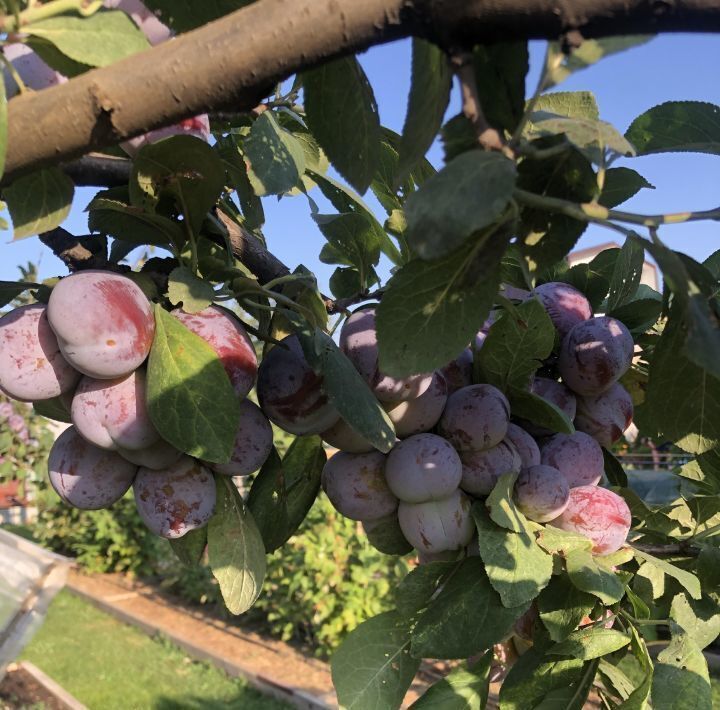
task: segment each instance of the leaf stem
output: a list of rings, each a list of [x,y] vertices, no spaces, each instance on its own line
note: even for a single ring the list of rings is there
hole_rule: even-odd
[[[633,616],[624,610],[621,609],[617,612],[628,620],[628,621],[637,626],[648,625],[671,625],[672,621],[668,619],[638,619]]]
[[[30,90],[24,82],[14,65],[6,56],[4,52],[0,51],[0,59],[8,71],[18,87],[19,93],[28,93]]]
[[[20,31],[23,27],[39,21],[74,11],[83,16],[90,16],[103,7],[103,0],[94,0],[90,2],[86,0],[53,0],[40,5],[34,5],[17,14],[0,16],[0,31],[7,33]]]

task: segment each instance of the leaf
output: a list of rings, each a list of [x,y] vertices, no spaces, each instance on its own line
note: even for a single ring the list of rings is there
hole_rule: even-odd
[[[575,431],[573,424],[564,412],[555,405],[547,400],[530,392],[515,388],[511,388],[508,394],[513,415],[528,421],[537,426],[556,432],[571,434]]]
[[[228,183],[235,191],[240,204],[245,226],[251,230],[259,229],[265,223],[265,216],[262,202],[253,189],[248,174],[248,166],[238,145],[238,136],[232,135],[219,137],[214,147],[223,162],[226,171]]]
[[[20,177],[1,191],[13,222],[13,239],[16,240],[49,231],[60,225],[68,215],[72,204],[74,189],[72,181],[59,168],[48,168]]]
[[[224,463],[228,461],[232,453],[240,416],[239,402],[223,366],[215,352],[206,341],[193,333],[157,304],[155,310],[156,331],[148,363],[148,376],[147,403],[151,420],[163,438],[182,451],[205,461]]]
[[[266,570],[265,550],[262,539],[251,514],[245,506],[236,487],[231,478],[220,475],[216,477],[217,495],[216,511],[208,526],[208,559],[210,568],[219,585],[227,609],[234,615],[242,614],[252,606],[260,593]]]
[[[447,363],[466,347],[483,324],[490,310],[499,286],[499,263],[506,244],[505,235],[483,235],[471,249],[462,249],[439,260],[431,262],[412,260],[396,272],[387,284],[382,300],[377,309],[377,322],[380,364],[382,371],[391,376],[403,376],[420,372],[428,372]]]
[[[192,530],[182,537],[169,540],[170,546],[177,557],[185,566],[196,566],[201,560],[207,544],[208,534],[208,527],[204,527]]]
[[[549,650],[549,654],[571,656],[584,660],[591,660],[614,652],[629,645],[631,640],[627,634],[612,629],[596,628],[581,629],[572,633],[563,641],[554,646]]]
[[[0,307],[5,306],[15,299],[15,298],[31,288],[39,288],[40,284],[29,282],[0,281]]]
[[[330,160],[342,176],[362,194],[369,187],[378,164],[381,134],[377,106],[373,92],[366,75],[356,58],[351,56],[331,61],[301,74],[304,90],[306,118],[309,127]]]
[[[414,703],[410,706],[411,710],[485,710],[489,691],[490,671],[493,657],[491,652],[486,652],[477,663],[467,666],[458,666],[442,679],[436,682]]]
[[[404,556],[412,552],[413,547],[406,539],[398,522],[397,515],[393,513],[389,516],[377,520],[367,521],[363,521],[363,528],[369,543],[375,548],[381,552],[388,555]]]
[[[629,141],[633,143],[639,155],[668,152],[697,152],[715,154],[720,154],[720,107],[706,102],[690,101],[670,101],[654,107],[639,116],[632,122],[625,135]]]
[[[33,408],[35,413],[46,418],[65,423],[72,424],[70,413],[68,408],[60,396],[47,400],[33,402]]]
[[[191,270],[185,267],[177,267],[170,273],[168,283],[168,296],[170,303],[176,306],[182,305],[182,309],[187,313],[193,314],[202,311],[212,303],[215,295],[212,285],[208,282],[194,275]]]
[[[634,547],[635,556],[646,563],[667,575],[673,577],[690,595],[694,599],[700,599],[702,594],[699,580],[695,575],[672,564],[663,559],[656,558]]]
[[[545,525],[536,531],[536,538],[539,545],[549,553],[559,555],[565,558],[572,550],[581,550],[590,551],[592,548],[592,542],[585,536],[578,533],[571,532],[556,528],[551,525]]]
[[[644,247],[633,239],[627,239],[622,247],[611,276],[606,310],[609,312],[629,302],[638,289],[642,275],[645,257]]]
[[[1,178],[4,172],[7,147],[8,117],[7,116],[7,97],[4,79],[0,84],[0,176]]]
[[[412,68],[411,83],[406,116],[399,148],[398,185],[411,169],[425,154],[430,147],[440,128],[449,99],[452,80],[452,75],[446,55],[438,46],[421,39],[412,38]]]
[[[245,138],[243,146],[248,166],[248,177],[256,195],[279,194],[287,192],[297,185],[305,169],[305,159],[302,147],[294,136],[280,127],[270,111],[265,111],[253,122],[249,135]]]
[[[574,682],[569,685],[556,688],[550,691],[539,704],[535,706],[534,710],[556,710],[560,707],[564,710],[581,710],[585,708],[588,697],[592,689],[599,664],[599,659],[585,663]]]
[[[247,5],[251,4],[255,0],[204,0],[200,3],[192,2],[179,2],[175,0],[144,0],[144,4],[156,14],[163,23],[169,26],[176,32],[182,33],[208,23]]]
[[[600,204],[606,207],[611,208],[618,206],[632,197],[642,189],[655,189],[655,187],[637,172],[629,168],[623,167],[610,168],[606,171],[605,180],[601,194],[598,200]]]
[[[706,660],[697,644],[688,634],[682,633],[673,636],[668,647],[661,651],[655,665],[652,683],[652,702],[653,710],[683,710],[690,708],[697,710],[712,710],[713,704],[709,674]]]
[[[268,554],[282,546],[296,531],[305,518],[319,491],[322,470],[327,458],[320,436],[295,437],[282,460],[274,449],[254,480],[247,501],[247,505],[257,523]]]
[[[565,117],[580,118],[599,120],[599,111],[595,97],[590,91],[574,91],[572,92],[554,92],[541,95],[535,105],[534,110]]]
[[[430,260],[445,256],[456,249],[477,231],[495,222],[504,212],[512,196],[516,178],[515,164],[498,152],[470,151],[455,158],[439,172],[425,182],[419,190],[408,197],[405,206],[407,225],[406,235],[412,249],[421,259]]]
[[[496,525],[518,533],[530,531],[528,521],[516,506],[513,497],[514,486],[517,479],[517,473],[508,472],[501,475],[485,502],[489,516]]]
[[[480,552],[489,580],[505,607],[516,607],[534,599],[548,583],[552,575],[553,564],[552,557],[543,551],[535,542],[534,537],[526,532],[516,532],[498,527],[490,518],[484,506],[480,503],[475,503],[472,510],[478,532],[478,543]]]
[[[620,462],[613,454],[603,447],[604,472],[611,486],[628,487],[628,480],[624,468]]]
[[[537,600],[537,606],[541,621],[553,641],[560,642],[567,638],[577,628],[582,620],[591,612],[595,604],[595,598],[591,595],[580,590],[571,583],[567,575],[559,575],[553,577],[547,586],[540,594]]]
[[[619,696],[624,700],[628,698],[633,691],[635,687],[623,671],[616,666],[605,660],[599,663],[599,670],[604,685]]]
[[[571,581],[579,589],[595,596],[607,605],[614,604],[624,596],[624,585],[618,576],[610,569],[601,564],[588,550],[573,550],[568,553],[566,560],[567,571]]]
[[[642,671],[641,680],[640,684],[632,692],[622,706],[622,710],[645,710],[653,681],[653,663],[644,640],[640,636],[635,627],[631,625],[629,629],[631,636],[631,648],[633,656],[638,660]]]
[[[510,608],[503,607],[499,596],[492,587],[484,570],[482,561],[476,557],[470,557],[461,562],[458,569],[447,581],[439,594],[420,615],[411,636],[411,653],[418,658],[432,658],[447,659],[468,657],[484,650],[504,639],[514,623],[528,609],[528,604]]]
[[[688,599],[686,593],[681,593],[673,598],[671,606],[670,616],[687,634],[701,650],[715,641],[720,634],[720,607],[715,599],[704,597],[699,600]]]
[[[606,314],[623,322],[632,334],[640,334],[645,332],[657,322],[662,312],[662,295],[641,284],[636,295],[627,303]],[[648,297],[642,297],[646,293]]]
[[[396,607],[399,614],[406,618],[411,619],[418,612],[428,605],[442,581],[457,569],[461,563],[441,561],[436,561],[417,566],[408,573],[398,586],[396,590]]]
[[[510,386],[521,388],[528,388],[533,375],[552,351],[555,337],[555,329],[545,309],[537,298],[532,298],[516,307],[513,312],[507,311],[492,325],[482,347],[475,357],[476,381],[490,383],[505,392]]]
[[[577,288],[587,297],[595,311],[599,309],[608,293],[610,280],[615,264],[620,252],[620,248],[610,248],[602,251],[598,254],[587,264],[577,264],[562,274],[558,280],[569,283]]]
[[[63,15],[46,19],[23,26],[23,32],[51,43],[62,53],[75,62],[94,67],[106,66],[138,52],[149,49],[150,45],[142,32],[126,13],[120,11],[102,11],[87,17],[77,17],[69,15]]]
[[[361,710],[385,710],[399,707],[420,665],[420,661],[409,655],[409,633],[396,612],[390,611],[374,617],[364,622],[349,634],[331,658],[331,672],[340,707]]]

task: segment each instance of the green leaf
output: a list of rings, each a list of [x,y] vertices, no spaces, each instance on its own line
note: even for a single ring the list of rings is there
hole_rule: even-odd
[[[148,211],[154,211],[162,196],[168,195],[176,200],[178,210],[186,215],[195,234],[199,232],[208,212],[215,204],[224,188],[225,172],[222,162],[212,147],[199,138],[186,135],[176,135],[145,146],[140,150],[134,162],[130,185],[130,196],[132,204],[143,207]]]
[[[170,27],[176,32],[182,33],[206,24],[240,8],[250,4],[256,0],[204,0],[200,3],[174,0],[144,0],[144,4],[156,14],[162,22]]]
[[[609,290],[609,284],[616,260],[619,256],[620,248],[612,248],[601,251],[587,264],[577,264],[562,274],[558,280],[569,283],[577,288],[587,297],[595,311],[600,308]]]
[[[387,555],[408,555],[413,549],[412,545],[407,541],[400,527],[397,515],[394,513],[389,516],[377,520],[367,521],[363,521],[363,528],[368,541],[374,548]]]
[[[89,65],[77,62],[61,52],[56,46],[49,41],[43,38],[29,36],[25,42],[26,45],[33,49],[40,58],[53,69],[61,74],[70,78],[77,76],[88,71],[93,68]]]
[[[702,594],[699,580],[695,575],[672,564],[663,559],[656,558],[647,553],[634,548],[635,556],[646,563],[667,575],[674,578],[690,595],[694,599],[700,599]]]
[[[704,597],[699,600],[688,599],[686,593],[681,593],[673,598],[671,606],[670,616],[687,634],[701,650],[716,640],[720,634],[720,607],[715,599]]]
[[[537,600],[537,607],[542,622],[552,640],[556,642],[562,641],[578,628],[580,623],[592,610],[595,604],[595,598],[591,595],[578,589],[565,574],[553,577],[548,585],[540,594]]]
[[[582,591],[596,596],[605,604],[614,604],[624,596],[624,585],[618,576],[610,569],[604,565],[587,550],[573,550],[568,553],[566,560],[568,574],[573,584]]]
[[[415,37],[412,41],[412,72],[408,106],[399,149],[398,184],[402,181],[412,168],[427,152],[439,130],[449,100],[452,77],[446,54],[437,45]]]
[[[569,118],[582,118],[594,120],[599,120],[599,111],[595,97],[590,91],[575,91],[573,92],[554,92],[541,95],[535,105],[534,110]]]
[[[715,154],[720,154],[720,107],[706,102],[688,101],[672,101],[655,106],[639,116],[632,122],[625,135],[636,148],[638,155],[667,152],[697,152]]]
[[[208,534],[208,527],[204,527],[192,530],[182,537],[169,540],[170,546],[177,557],[185,566],[196,566],[201,560],[207,544]]]
[[[60,225],[68,215],[72,204],[74,189],[72,181],[59,168],[46,168],[19,178],[3,189],[2,194],[13,222],[13,239],[17,240],[51,230]]]
[[[581,629],[572,633],[563,641],[554,646],[549,650],[549,654],[571,656],[584,660],[591,660],[614,652],[629,645],[631,640],[627,634],[612,629],[596,628]]]
[[[516,178],[515,164],[500,153],[494,152],[470,151],[455,158],[407,199],[405,209],[407,221],[407,237],[412,249],[423,259],[430,260],[445,256],[455,250],[473,234],[496,221],[504,212],[512,196]]]
[[[408,573],[398,586],[396,590],[396,605],[398,613],[404,617],[410,619],[418,612],[423,609],[429,604],[441,582],[457,569],[460,563],[456,562],[436,561],[417,566]]]
[[[305,518],[319,491],[322,470],[327,458],[320,436],[296,437],[281,460],[274,449],[254,480],[246,503],[260,530],[266,551],[270,553],[282,546],[296,531]]]
[[[33,403],[33,410],[39,415],[52,420],[73,424],[68,408],[60,396],[48,400],[44,400]]]
[[[365,73],[355,57],[345,57],[324,64],[317,68],[302,73],[307,124],[330,160],[342,176],[362,194],[369,187],[378,165],[381,134],[377,106],[372,89]]]
[[[663,305],[662,295],[644,284],[640,284],[637,292],[627,303],[606,314],[621,321],[634,334],[644,333],[657,322],[661,314]]]
[[[478,532],[478,543],[481,557],[491,584],[500,596],[502,603],[505,607],[516,607],[534,599],[549,582],[552,575],[553,564],[552,557],[542,550],[536,543],[533,536],[524,531],[516,532],[499,527],[493,523],[482,503],[474,503],[472,510]]]
[[[248,177],[256,195],[279,194],[287,192],[297,185],[305,169],[305,156],[301,145],[293,135],[279,126],[271,111],[265,111],[255,120],[243,145],[248,167]]]
[[[515,388],[511,388],[508,394],[513,415],[529,421],[535,425],[556,432],[571,434],[575,431],[573,424],[566,414],[555,405],[547,400],[530,392]]]
[[[592,542],[584,535],[563,530],[550,525],[545,525],[536,531],[536,538],[539,545],[549,553],[559,555],[565,558],[572,550],[584,550],[589,552],[592,548]]]
[[[526,518],[516,507],[513,497],[514,486],[517,479],[517,473],[507,472],[501,475],[485,502],[490,519],[500,527],[520,533],[530,531],[530,527]]]
[[[555,329],[545,309],[537,298],[532,298],[516,307],[513,312],[507,311],[492,325],[482,347],[477,354],[474,365],[476,369],[475,381],[490,383],[505,392],[511,386],[523,389],[529,387],[533,375],[552,351],[555,337]]]
[[[622,705],[622,710],[645,710],[653,681],[653,663],[644,640],[640,636],[636,628],[631,625],[629,629],[631,636],[631,648],[633,656],[637,659],[642,670],[641,682]]]
[[[121,11],[102,11],[85,18],[68,15],[63,15],[46,19],[23,26],[23,32],[51,43],[62,53],[75,62],[94,67],[106,66],[150,47],[146,37],[128,15]]]
[[[584,710],[589,694],[592,689],[599,664],[598,659],[585,663],[575,680],[569,685],[550,690],[539,704],[534,706],[534,710],[556,710],[560,707],[564,710]]]
[[[645,257],[644,247],[634,239],[626,239],[615,265],[610,281],[609,291],[606,309],[608,313],[629,302],[638,289],[642,275]]]
[[[377,322],[380,364],[382,371],[391,376],[403,376],[420,372],[428,372],[447,363],[466,347],[483,324],[491,308],[499,286],[500,269],[499,265],[507,238],[503,235],[495,234],[482,236],[471,249],[462,249],[439,260],[431,262],[413,260],[396,272],[388,283],[381,302],[377,309]]]
[[[610,452],[603,447],[604,471],[606,476],[611,486],[627,487],[628,483],[627,476],[623,467],[619,460]]]
[[[260,593],[266,570],[265,550],[262,539],[251,514],[245,506],[236,487],[231,478],[220,475],[216,477],[217,495],[216,511],[208,526],[208,561],[213,574],[219,585],[227,609],[234,615],[242,614],[252,606]]]
[[[349,634],[331,658],[331,672],[340,707],[350,710],[385,710],[399,707],[420,665],[420,661],[409,655],[409,633],[396,612],[390,611],[374,617],[364,622]]]
[[[265,223],[265,216],[262,202],[253,189],[248,174],[248,166],[238,145],[238,136],[232,135],[219,137],[214,148],[222,160],[227,174],[228,185],[235,189],[241,208],[245,226],[252,231],[259,228]]]
[[[448,659],[469,657],[488,648],[504,639],[514,623],[528,609],[528,604],[510,608],[503,607],[499,596],[492,587],[484,570],[482,561],[475,556],[461,562],[459,567],[443,586],[442,590],[419,617],[412,633],[412,653],[415,657]]]
[[[208,282],[194,275],[192,271],[185,267],[177,267],[170,273],[168,283],[168,296],[170,303],[176,306],[182,305],[182,309],[187,313],[197,313],[208,307],[213,301],[215,295],[212,285]]]
[[[599,671],[605,687],[613,691],[624,700],[628,698],[633,691],[635,687],[625,673],[616,666],[605,660],[599,663]]]
[[[5,161],[7,149],[7,133],[8,129],[7,106],[7,97],[5,83],[3,80],[0,84],[0,178],[3,175],[5,166]]]
[[[0,281],[0,307],[7,305],[17,297],[26,291],[32,288],[39,288],[41,284],[27,282]]]
[[[213,462],[226,463],[231,457],[240,416],[239,402],[223,366],[215,352],[206,341],[193,333],[157,304],[155,310],[156,331],[148,363],[148,376],[147,403],[151,420],[162,436],[175,447],[197,458]]]
[[[697,710],[712,710],[713,704],[709,674],[706,660],[694,639],[687,634],[682,633],[673,636],[668,647],[659,654],[654,671],[652,685],[652,710],[683,710],[690,708]]]
[[[485,710],[489,691],[490,672],[493,656],[491,652],[487,652],[475,664],[468,666],[458,666],[442,679],[436,682],[414,703],[410,706],[411,710]]]
[[[605,207],[612,208],[628,200],[644,188],[651,189],[655,189],[655,187],[637,172],[629,168],[623,167],[611,168],[606,171],[602,193],[597,201]]]

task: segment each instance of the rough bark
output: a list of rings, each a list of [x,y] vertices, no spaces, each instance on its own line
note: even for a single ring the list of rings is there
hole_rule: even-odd
[[[591,37],[635,33],[720,31],[720,4],[715,0],[292,0],[262,0],[174,40],[104,68],[89,72],[62,85],[32,94],[21,95],[9,101],[9,125],[6,179],[42,166],[64,162],[147,131],[204,112],[214,110],[251,110],[275,82],[304,68],[381,43],[408,36],[424,36],[449,49],[485,42],[524,38]]]

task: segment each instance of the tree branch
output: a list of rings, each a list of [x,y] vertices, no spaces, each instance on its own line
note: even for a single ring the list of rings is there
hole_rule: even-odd
[[[76,186],[113,187],[126,186],[130,179],[132,164],[130,160],[118,157],[107,156],[98,154],[89,154],[77,160],[62,164],[61,168],[73,181]]]
[[[306,68],[388,41],[409,36],[422,36],[445,47],[469,47],[478,42],[493,42],[524,38],[558,38],[576,30],[586,38],[635,33],[720,31],[720,4],[714,0],[575,0],[561,3],[553,0],[303,0],[261,0],[187,34],[116,63],[79,76],[62,85],[12,98],[8,107],[8,148],[5,177],[9,180],[34,169],[65,162],[145,132],[210,110],[250,111],[277,81]]]

